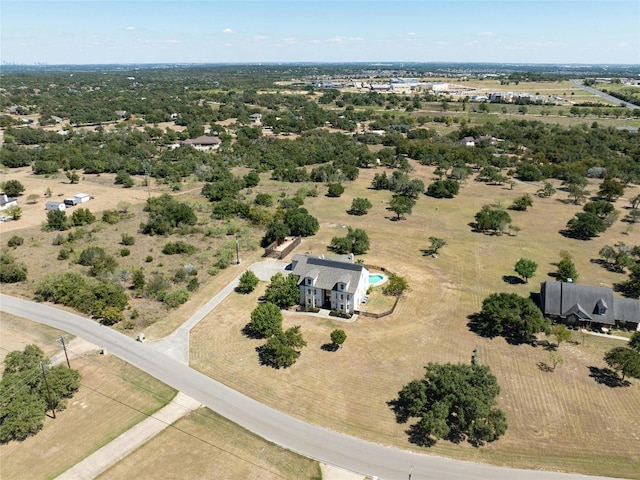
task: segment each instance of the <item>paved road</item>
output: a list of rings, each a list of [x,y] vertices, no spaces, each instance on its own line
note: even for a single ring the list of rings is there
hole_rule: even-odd
[[[640,106],[638,106],[612,96],[599,90],[585,85],[581,82],[577,80],[571,80],[572,85],[582,89],[599,96],[617,105],[621,105],[627,108],[632,109],[636,109],[640,108]]]
[[[414,453],[376,444],[308,424],[263,405],[248,397],[239,393],[148,346],[135,341],[109,328],[77,315],[50,306],[0,294],[0,310],[66,331],[107,349],[111,353],[155,377],[236,423],[266,439],[293,451],[325,463],[363,474],[389,480],[407,479],[410,472],[413,480],[437,479],[442,480],[593,480],[606,478],[580,475],[503,468]]]

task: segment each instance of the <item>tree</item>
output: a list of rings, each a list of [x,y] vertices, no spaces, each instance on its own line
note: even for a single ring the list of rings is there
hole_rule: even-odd
[[[557,343],[557,347],[559,348],[561,343],[567,341],[571,340],[572,334],[570,330],[563,324],[557,324],[552,326],[550,331],[553,336],[555,336]]]
[[[238,286],[236,287],[236,291],[239,293],[247,294],[252,292],[257,286],[259,282],[258,278],[252,270],[246,270],[240,277]]]
[[[407,281],[405,278],[395,274],[390,274],[387,283],[383,289],[383,293],[386,295],[400,297],[406,291],[410,289]]]
[[[616,373],[622,374],[621,379],[624,383],[626,377],[640,378],[640,353],[630,348],[622,347],[616,347],[605,353],[604,359],[608,366],[614,369]]]
[[[578,273],[575,265],[571,258],[567,257],[563,257],[557,264],[557,270],[555,274],[556,280],[560,282],[564,282],[571,281],[576,284],[578,277]]]
[[[47,221],[45,225],[45,230],[51,231],[56,230],[61,231],[69,229],[69,222],[67,217],[66,212],[57,210],[52,210],[47,212]]]
[[[27,196],[27,203],[29,204],[33,204],[37,203],[37,202],[40,197],[38,194],[32,193]]]
[[[4,187],[3,189],[5,194],[10,197],[15,197],[19,196],[23,191],[24,193],[25,188],[22,183],[17,180],[9,180],[4,183]]]
[[[459,182],[455,180],[451,179],[447,179],[443,180],[437,180],[430,184],[427,188],[426,195],[436,198],[453,198],[458,194],[459,190]]]
[[[369,210],[372,206],[371,202],[366,198],[354,198],[352,202],[351,206],[347,213],[354,215],[363,215],[367,214]]]
[[[300,295],[300,291],[297,284],[298,276],[290,274],[286,276],[279,272],[270,277],[271,282],[267,287],[265,293],[265,300],[274,304],[280,308],[285,309],[299,303]]]
[[[532,260],[530,260],[527,258],[522,258],[517,261],[514,268],[517,274],[524,278],[525,283],[528,283],[530,278],[534,276],[538,267],[538,264]]]
[[[530,298],[525,298],[513,293],[494,293],[483,299],[482,308],[477,319],[477,326],[482,334],[489,336],[500,335],[522,341],[536,333],[549,331],[549,321],[543,316],[541,311]]]
[[[306,345],[306,341],[303,338],[299,330],[300,326],[295,326],[285,331],[281,331],[270,337],[265,345],[260,350],[260,358],[262,363],[276,368],[287,368],[293,365],[300,355],[300,349]]]
[[[361,229],[354,229],[349,226],[346,237],[332,237],[330,248],[340,254],[345,254],[352,253],[355,255],[361,255],[367,252],[370,247],[369,239],[367,233]]]
[[[344,188],[340,183],[330,183],[328,186],[328,194],[326,194],[330,197],[334,197],[336,198],[341,196],[345,189]]]
[[[141,232],[150,235],[167,235],[173,232],[176,228],[181,227],[195,225],[197,220],[195,213],[189,205],[176,200],[168,194],[164,194],[160,196],[148,199],[145,209],[149,214],[147,224],[141,224]]]
[[[274,303],[267,302],[257,306],[251,313],[251,320],[249,324],[249,328],[252,334],[262,338],[268,338],[282,331],[282,323],[283,319],[281,311]]]
[[[576,205],[580,204],[582,201],[586,199],[589,193],[583,186],[573,184],[570,185],[568,190],[569,194],[569,198],[573,198]]]
[[[264,247],[270,246],[273,242],[277,242],[278,245],[284,241],[286,237],[290,235],[290,228],[285,224],[281,222],[272,222],[267,225],[267,228],[265,234],[260,244]]]
[[[476,225],[476,229],[481,232],[492,232],[500,236],[511,222],[511,218],[502,205],[496,204],[491,205],[484,205],[480,211],[475,214]]]
[[[305,237],[315,235],[319,228],[319,223],[317,219],[308,213],[308,211],[304,208],[289,208],[285,213],[283,221],[288,227],[290,229],[291,235]]]
[[[397,400],[391,401],[398,423],[406,423],[410,417],[419,420],[408,428],[409,441],[421,446],[432,446],[440,439],[446,439],[457,443],[465,439],[474,446],[479,446],[487,442],[495,441],[506,432],[507,426],[506,416],[497,406],[497,397],[500,391],[496,378],[491,372],[489,367],[484,365],[444,364],[429,363],[425,368],[425,374],[423,379],[414,380],[400,389]]]
[[[630,340],[629,339],[628,347],[640,354],[640,332],[636,331],[632,336]]]
[[[95,222],[96,218],[94,214],[90,210],[86,208],[79,208],[73,212],[70,219],[73,226],[81,226],[90,224]]]
[[[394,195],[390,201],[389,208],[397,215],[396,219],[404,218],[404,215],[412,213],[412,209],[416,202],[415,199],[400,195]]]
[[[567,224],[567,230],[570,236],[580,239],[587,240],[596,236],[606,230],[606,223],[596,215],[592,213],[584,212],[578,212]]]
[[[598,191],[598,196],[606,200],[610,201],[614,201],[618,198],[623,195],[624,191],[624,186],[618,181],[614,179],[609,177],[604,179]]]
[[[27,265],[21,262],[17,262],[15,258],[8,253],[2,252],[0,255],[0,283],[13,283],[22,282],[27,279]]]
[[[336,350],[344,343],[347,337],[346,333],[341,329],[336,329],[331,332],[330,336],[332,344],[334,345]]]
[[[12,219],[17,220],[21,217],[23,212],[21,207],[17,205],[16,205],[9,207],[6,211],[7,215],[12,218]]]
[[[50,364],[48,360],[36,345],[27,345],[23,351],[13,351],[8,353],[4,361],[5,367],[0,386],[0,443],[6,443],[13,440],[21,441],[31,435],[35,434],[41,429],[45,415],[47,409],[63,410],[67,399],[72,396],[78,389],[80,385],[80,373],[65,366],[59,366],[52,368],[47,368]],[[49,389],[45,388],[44,381],[42,375],[41,365],[45,365]],[[49,393],[52,399],[49,404]]]
[[[529,193],[521,196],[514,199],[512,207],[513,210],[521,211],[525,211],[533,205],[533,200]]]
[[[75,170],[71,171],[66,171],[65,174],[71,184],[76,184],[79,182],[80,178],[78,174],[77,174]]]
[[[428,238],[430,242],[430,246],[425,252],[425,254],[430,255],[437,255],[437,254],[442,247],[443,247],[447,244],[446,240],[436,237],[432,236]]]
[[[146,282],[144,272],[141,268],[134,268],[132,275],[132,286],[134,291],[139,295],[143,292],[144,288]]]
[[[583,207],[583,212],[591,213],[598,216],[599,218],[604,219],[615,210],[614,205],[610,201],[604,200],[597,200],[595,201],[591,201],[586,203]]]
[[[537,195],[542,198],[546,198],[551,196],[557,192],[551,183],[547,181],[543,182],[543,187],[536,192]]]
[[[556,366],[561,365],[565,362],[564,361],[563,357],[557,352],[555,351],[551,351],[549,357],[550,361],[552,365],[552,371],[555,371],[556,367]]]

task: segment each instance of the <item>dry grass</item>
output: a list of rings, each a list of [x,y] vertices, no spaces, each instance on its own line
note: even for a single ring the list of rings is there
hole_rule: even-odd
[[[232,480],[249,479],[261,480],[280,479],[305,479],[320,478],[319,466],[317,462],[298,455],[268,442],[207,409],[201,408],[178,421],[97,478],[106,479],[128,479],[135,470],[137,479],[178,478],[221,478]]]
[[[113,356],[103,356],[95,354],[72,361],[72,367],[82,372],[82,384],[80,389],[69,402],[65,410],[58,413],[56,420],[46,417],[43,429],[36,435],[23,441],[0,445],[0,478],[20,479],[54,478],[105,444],[165,405],[175,395],[175,391]],[[60,332],[3,314],[1,326],[3,332],[0,341],[3,350],[21,348],[30,342],[40,346],[47,354],[51,353],[52,338],[58,336]],[[24,328],[26,333],[21,336],[19,332]]]
[[[322,196],[308,199],[304,206],[322,222],[318,235],[304,240],[299,250],[324,254],[332,236],[342,235],[344,225],[367,229],[373,250],[363,257],[365,262],[386,267],[407,278],[412,289],[392,316],[377,320],[361,318],[355,324],[286,314],[284,327],[299,324],[308,343],[294,367],[282,371],[258,366],[255,348],[264,342],[243,337],[241,331],[262,290],[247,296],[233,295],[192,331],[191,356],[193,367],[265,403],[310,422],[386,444],[412,448],[406,441],[405,425],[397,425],[387,403],[407,381],[420,376],[426,362],[468,362],[474,348],[478,348],[481,361],[491,367],[502,387],[500,402],[508,417],[509,429],[503,440],[480,449],[441,442],[428,452],[513,466],[552,469],[639,478],[640,425],[637,414],[640,404],[637,382],[626,388],[613,389],[595,382],[589,375],[589,366],[603,367],[602,352],[618,344],[614,339],[588,339],[586,345],[562,345],[561,352],[566,362],[553,373],[543,372],[536,364],[547,361],[549,354],[542,347],[512,346],[500,338],[486,339],[469,332],[467,316],[479,310],[483,297],[495,291],[516,292],[525,296],[539,288],[538,282],[548,278],[562,249],[572,253],[583,284],[609,285],[626,277],[606,271],[590,261],[603,245],[622,240],[631,245],[640,243],[638,232],[622,235],[623,225],[618,222],[601,237],[587,242],[568,239],[557,233],[580,207],[565,203],[562,192],[550,199],[536,199],[530,212],[510,212],[515,223],[522,228],[518,236],[493,237],[472,232],[468,224],[483,204],[504,198],[508,206],[516,196],[535,192],[536,186],[520,183],[513,189],[468,182],[455,200],[438,200],[422,197],[408,219],[394,222],[385,207],[391,194],[367,189],[375,171],[364,171],[339,200]],[[529,285],[509,285],[502,280],[503,275],[512,275],[514,262],[522,256],[539,262],[538,272]],[[368,197],[374,206],[368,215],[356,218],[345,214],[353,197]],[[320,349],[337,326],[349,335],[343,348],[333,354]],[[428,236],[444,237],[448,242],[437,259],[422,256],[420,249],[428,246]],[[432,170],[417,165],[414,174],[429,184]],[[618,209],[626,204],[621,198]]]

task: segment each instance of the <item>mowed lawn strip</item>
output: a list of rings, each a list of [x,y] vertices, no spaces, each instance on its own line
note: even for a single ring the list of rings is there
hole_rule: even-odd
[[[143,479],[172,478],[211,478],[268,480],[273,479],[312,479],[321,477],[318,463],[268,442],[220,416],[206,408],[201,408],[176,422],[168,428],[99,476],[99,479],[121,479],[131,478],[131,472],[136,472],[136,478]]]
[[[287,313],[283,328],[298,324],[308,343],[296,365],[281,371],[259,366],[255,349],[265,341],[245,338],[241,332],[267,283],[249,296],[231,295],[191,333],[191,359],[193,367],[265,403],[309,422],[382,443],[413,449],[404,432],[408,425],[398,425],[387,404],[405,383],[422,375],[427,362],[469,362],[474,348],[478,348],[480,361],[490,366],[501,384],[500,406],[506,411],[510,427],[502,440],[479,449],[442,442],[424,452],[506,465],[638,478],[637,464],[640,460],[639,422],[640,396],[636,382],[629,387],[613,389],[597,383],[589,374],[589,366],[604,367],[603,352],[620,343],[606,338],[596,347],[590,336],[585,344],[563,344],[559,351],[566,362],[553,373],[543,372],[537,364],[549,361],[549,352],[541,347],[509,345],[503,338],[485,339],[468,331],[468,316],[480,310],[482,299],[492,292],[514,292],[524,296],[539,291],[539,281],[550,280],[561,250],[571,252],[580,274],[579,283],[601,286],[624,280],[627,276],[609,272],[592,261],[602,246],[622,241],[630,245],[640,244],[640,235],[635,231],[623,236],[625,225],[619,221],[598,238],[586,242],[569,239],[558,233],[581,207],[565,201],[567,193],[560,191],[551,199],[534,198],[534,206],[527,212],[510,212],[514,223],[522,228],[518,235],[491,236],[472,232],[469,224],[483,204],[502,199],[508,207],[515,197],[527,193],[534,195],[539,186],[520,182],[515,186],[491,186],[470,180],[462,187],[460,195],[453,200],[436,200],[423,195],[407,219],[392,222],[393,213],[385,210],[392,193],[367,189],[374,175],[384,169],[362,170],[358,181],[346,184],[346,192],[338,199],[321,196],[306,199],[304,207],[321,222],[319,234],[304,240],[298,252],[325,253],[332,237],[345,235],[344,225],[366,229],[371,241],[371,252],[360,257],[367,263],[383,266],[407,278],[411,288],[394,315],[380,319],[360,318],[355,324]],[[522,256],[538,262],[538,271],[528,284],[511,285],[502,280],[504,275],[515,275],[514,264]],[[334,328],[343,328],[348,336],[343,348],[334,353],[321,350]],[[368,197],[374,205],[369,214],[357,218],[346,213],[354,197]],[[448,242],[436,259],[423,256],[420,249],[428,247],[428,236],[444,238]],[[415,164],[411,176],[432,182],[432,169]],[[629,201],[621,198],[616,205],[621,210]],[[629,188],[625,197],[633,196],[635,188]],[[597,191],[597,181],[588,188]]]

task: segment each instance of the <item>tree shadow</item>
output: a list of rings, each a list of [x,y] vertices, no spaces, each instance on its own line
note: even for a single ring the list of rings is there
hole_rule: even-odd
[[[502,275],[502,280],[506,283],[512,285],[524,284],[525,282],[521,278],[511,275],[504,275],[503,277]]]
[[[597,383],[605,385],[611,388],[623,387],[627,387],[631,385],[629,381],[623,380],[619,377],[617,373],[608,368],[600,368],[593,366],[589,366],[590,375]]]
[[[593,237],[582,235],[576,234],[576,233],[566,229],[563,229],[559,231],[559,233],[566,238],[571,239],[579,240],[583,241],[587,241],[597,237],[599,236],[597,235]]]
[[[624,273],[624,267],[620,265],[616,265],[615,263],[611,263],[606,261],[602,259],[590,259],[590,263],[598,264],[599,265],[608,271],[614,273]]]
[[[539,362],[535,365],[543,372],[548,373],[552,373],[554,370],[554,368],[546,363],[544,362]]]
[[[250,323],[248,323],[241,329],[241,333],[246,337],[250,339],[262,339],[263,337],[262,335],[255,331],[252,327]]]
[[[557,347],[558,348],[556,344],[548,341],[549,340],[538,340],[536,339],[533,343],[536,347],[540,346],[541,347],[546,351],[557,351]]]
[[[339,345],[332,343],[326,343],[321,346],[321,350],[328,352],[335,352],[339,349]]]
[[[408,405],[404,402],[398,398],[386,402],[388,407],[393,411],[396,418],[396,422],[400,424],[406,423],[409,419],[410,415],[408,411]]]
[[[482,317],[479,313],[474,313],[466,317],[469,321],[468,320],[467,326],[470,331],[482,337],[487,338],[494,338],[499,335],[492,329],[486,327],[481,321]]]

